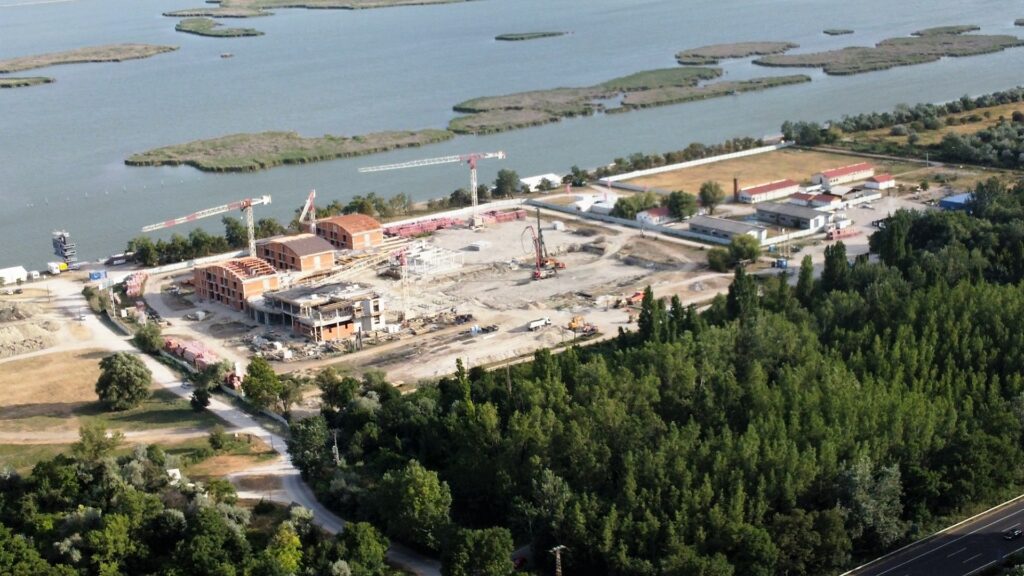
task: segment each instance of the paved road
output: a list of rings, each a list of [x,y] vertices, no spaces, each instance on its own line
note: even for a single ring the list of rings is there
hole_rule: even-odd
[[[1009,540],[1003,539],[1003,532],[1014,527],[1024,528],[1024,495],[995,509],[981,514],[931,537],[911,545],[876,561],[847,573],[842,576],[969,576],[997,563],[1013,553],[1024,550],[1024,538]]]
[[[253,417],[214,396],[207,409],[232,426],[232,432],[256,436],[272,447],[280,455],[276,461],[260,468],[263,473],[281,477],[286,499],[313,511],[315,522],[329,532],[336,533],[343,529],[345,522],[317,501],[309,487],[302,480],[298,471],[292,464],[284,438],[264,428]],[[180,376],[148,355],[141,354],[122,336],[113,332],[110,327],[90,313],[84,322],[93,334],[92,345],[115,351],[124,351],[137,354],[152,372],[154,384],[184,398],[191,397],[191,388],[182,388]],[[440,576],[440,563],[436,560],[422,556],[399,545],[392,545],[388,552],[388,559],[393,563],[415,574],[422,576]],[[69,316],[76,317],[80,309],[86,306],[80,285],[65,279],[54,279],[50,284],[57,304]]]

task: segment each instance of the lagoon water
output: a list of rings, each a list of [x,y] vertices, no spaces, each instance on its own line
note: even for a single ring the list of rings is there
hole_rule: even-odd
[[[117,252],[143,225],[252,195],[272,194],[274,203],[256,213],[287,220],[313,187],[322,203],[373,191],[386,197],[402,191],[417,199],[439,197],[468,184],[467,170],[456,165],[367,174],[357,174],[357,167],[475,151],[506,150],[507,161],[481,163],[481,181],[491,181],[500,167],[512,168],[522,176],[600,165],[633,152],[662,152],[738,136],[772,134],[786,118],[821,120],[908,103],[945,100],[1024,84],[1024,49],[848,77],[829,77],[810,69],[813,82],[761,92],[622,114],[569,120],[547,126],[482,137],[465,137],[423,148],[246,174],[207,174],[191,168],[131,168],[122,163],[129,154],[160,146],[240,132],[295,130],[305,135],[356,134],[382,130],[444,127],[454,115],[451,106],[468,98],[559,86],[586,85],[647,69],[674,66],[675,51],[709,43],[761,40],[794,40],[806,51],[861,45],[935,25],[978,24],[984,33],[1024,33],[1012,23],[1024,14],[1019,2],[1004,0],[857,0],[481,0],[458,4],[356,11],[289,9],[264,18],[222,21],[264,30],[266,36],[222,40],[178,33],[162,12],[199,6],[202,0],[76,0],[35,4],[27,0],[0,0],[0,59],[107,43],[140,42],[181,46],[176,52],[130,62],[62,66],[21,73],[55,77],[55,84],[0,91],[0,267],[22,264],[35,269],[50,259],[50,230],[63,227],[73,234],[84,260]],[[725,62],[726,79],[798,73],[798,69],[759,68],[747,60]],[[571,36],[523,42],[495,42],[498,33],[569,29]],[[855,35],[831,37],[820,32],[827,27],[855,28]],[[203,225],[213,232],[221,229],[215,217]]]

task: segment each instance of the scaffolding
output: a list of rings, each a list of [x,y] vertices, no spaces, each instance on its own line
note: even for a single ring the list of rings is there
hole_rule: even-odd
[[[409,274],[417,276],[426,276],[449,273],[458,270],[463,266],[464,258],[462,253],[438,247],[421,241],[411,245],[406,253],[406,270]]]

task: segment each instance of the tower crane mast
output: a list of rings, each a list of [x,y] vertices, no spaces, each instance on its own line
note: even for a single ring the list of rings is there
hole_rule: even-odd
[[[242,210],[245,215],[248,237],[248,252],[250,256],[256,256],[255,238],[253,214],[253,207],[259,205],[270,205],[272,196],[265,195],[258,198],[250,198],[215,207],[202,210],[185,216],[146,226],[141,229],[144,233],[167,228],[236,210]]]

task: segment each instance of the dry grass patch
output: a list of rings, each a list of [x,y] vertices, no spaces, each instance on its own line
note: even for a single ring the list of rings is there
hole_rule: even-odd
[[[0,413],[0,421],[44,414],[56,417],[70,417],[75,409],[96,401],[95,383],[100,373],[98,362],[109,353],[102,350],[83,350],[79,351],[55,353],[28,359],[7,362],[0,367]]]
[[[708,180],[720,183],[727,194],[731,194],[733,177],[738,178],[741,188],[788,178],[797,181],[810,182],[811,175],[822,170],[862,162],[865,158],[835,153],[791,149],[786,149],[708,164],[632,180],[628,183],[668,190],[681,190],[696,194],[701,184]],[[898,174],[914,169],[916,165],[909,163],[869,160],[879,172]]]

